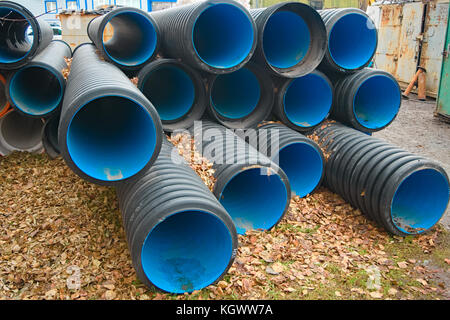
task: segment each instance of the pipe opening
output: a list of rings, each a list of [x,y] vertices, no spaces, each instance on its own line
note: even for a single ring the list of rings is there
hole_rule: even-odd
[[[263,39],[263,51],[268,63],[274,67],[281,68],[288,68],[296,65],[304,58],[309,49],[311,40],[310,32],[308,26],[302,17],[293,12],[287,11],[278,11],[271,15],[264,28]]]
[[[29,150],[37,146],[41,141],[41,134],[43,123],[41,119],[27,117],[13,110],[3,117],[1,123],[1,134],[5,142],[10,146],[18,150]]]
[[[245,234],[246,230],[259,229],[269,229],[277,223],[283,215],[288,197],[286,187],[278,174],[271,173],[267,175],[267,168],[250,168],[242,171],[233,176],[227,183],[220,194],[220,202],[229,213],[236,227],[238,234]]]
[[[285,92],[284,99],[284,111],[289,121],[295,125],[303,127],[309,127],[317,125],[326,118],[330,110],[332,104],[333,94],[332,89],[326,80],[320,76],[315,74],[308,74],[308,75],[294,79],[289,85]]]
[[[133,176],[145,167],[153,155],[156,145],[156,130],[152,119],[146,108],[127,98],[118,96],[104,96],[93,100],[81,107],[72,118],[67,131],[67,147],[71,158],[78,168],[86,174],[96,179],[106,181],[119,181]]]
[[[250,53],[253,46],[254,38],[253,24],[245,12],[238,7],[231,4],[222,3],[212,5],[199,14],[195,22],[193,30],[192,39],[196,53],[204,62],[212,67],[225,69],[233,67],[240,64]]]
[[[146,76],[142,86],[142,91],[146,97],[150,100],[157,110],[162,121],[170,121],[178,119],[182,117],[188,113],[192,107],[195,99],[195,89],[193,81],[189,75],[185,71],[178,67],[174,66],[161,66]]]
[[[291,187],[291,192],[299,197],[303,197],[312,192],[317,186],[321,180],[323,168],[323,164],[321,154],[312,145],[305,143],[293,143],[288,145],[287,145],[280,150],[278,154],[279,158],[279,165],[288,177]]]
[[[33,66],[29,67],[26,67],[16,72],[10,83],[10,97],[15,106],[23,112],[32,115],[38,116],[47,114],[59,106],[63,96],[63,89],[59,79],[51,70],[38,66]]]
[[[446,209],[449,198],[449,185],[447,180],[443,174],[436,170],[432,169],[423,169],[414,172],[405,178],[398,187],[391,202],[391,216],[392,220],[398,229],[405,233],[415,234],[424,232],[438,222],[444,213]]]
[[[391,122],[395,117],[399,110],[401,102],[401,95],[397,83],[389,77],[382,75],[377,75],[369,78],[362,83],[356,92],[353,103],[353,110],[357,120],[362,126],[372,129],[382,128]]]
[[[105,26],[103,32],[103,46],[106,53],[111,60],[121,65],[128,66],[135,66],[143,64],[153,56],[157,43],[157,32],[151,20],[139,13],[133,12],[122,11],[113,15]]]
[[[173,214],[157,224],[146,237],[141,254],[141,259],[143,270],[149,280],[157,287],[168,292],[177,293],[189,292],[201,289],[209,285],[219,278],[226,269],[232,256],[232,238],[225,224],[217,217],[209,213],[198,211],[185,211]]]
[[[377,31],[372,21],[367,17],[361,14],[355,13],[350,13],[340,18],[333,26],[329,35],[328,44],[329,53],[336,64],[345,69],[356,69],[365,65],[372,57],[376,49],[377,43]]]
[[[217,76],[211,89],[211,95],[210,97],[212,106],[217,113],[226,118],[233,119],[237,119],[242,118],[250,114],[257,106],[261,96],[261,92],[260,83],[254,73],[247,68],[244,67],[234,72]]]
[[[4,7],[0,9],[0,18],[23,20],[26,21],[17,21],[3,20],[0,26],[0,63],[13,63],[19,61],[28,55],[32,46],[32,44],[35,38],[35,35],[28,36],[28,34],[34,34],[33,30],[27,18],[19,12],[13,9]]]

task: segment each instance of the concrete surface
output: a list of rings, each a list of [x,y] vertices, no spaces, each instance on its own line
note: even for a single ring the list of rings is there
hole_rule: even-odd
[[[433,115],[436,105],[436,101],[431,99],[426,101],[418,101],[416,95],[411,94],[409,100],[403,99],[401,108],[397,117],[389,127],[373,134],[373,136],[384,139],[391,143],[401,147],[410,152],[425,156],[435,160],[441,164],[450,177],[450,124],[444,122]],[[447,230],[450,230],[450,207],[448,207],[446,212],[440,222],[444,225]]]

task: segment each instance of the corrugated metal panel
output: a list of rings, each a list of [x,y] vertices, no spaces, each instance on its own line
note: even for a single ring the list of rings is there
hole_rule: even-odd
[[[450,24],[447,24],[446,38],[444,47],[446,53],[443,57],[442,69],[441,73],[437,106],[437,113],[449,121],[450,121]],[[449,16],[450,14],[450,8],[449,10]]]
[[[380,5],[378,11],[372,7],[368,7],[368,12],[374,20],[378,30],[379,40],[375,61],[375,66],[392,74],[403,88],[407,86],[415,74],[417,66],[422,66],[427,70],[426,79],[426,92],[428,96],[436,97],[439,83],[439,78],[442,62],[442,53],[444,45],[445,32],[448,21],[448,0],[444,2],[427,2],[427,9],[425,10],[425,4],[421,2],[404,3],[398,4]],[[421,42],[423,47],[420,49]],[[418,60],[420,56],[420,64]]]
[[[407,85],[414,75],[416,71],[419,44],[418,40],[421,33],[421,19],[423,11],[423,5],[420,1],[416,3],[408,3],[396,5],[384,5],[380,6],[380,10],[378,24],[378,44],[377,51],[375,55],[375,66],[392,74],[399,82]]]
[[[421,30],[421,24],[423,13],[424,3],[408,3],[403,5],[401,20],[400,45],[399,49],[398,62],[396,77],[399,82],[403,82],[407,85],[411,80],[416,72],[417,63]]]
[[[423,41],[420,65],[426,69],[426,87],[427,95],[435,97],[437,96],[443,55],[442,54],[444,47],[446,28],[448,21],[449,3],[436,3],[438,4],[429,3],[428,7],[423,38]]]

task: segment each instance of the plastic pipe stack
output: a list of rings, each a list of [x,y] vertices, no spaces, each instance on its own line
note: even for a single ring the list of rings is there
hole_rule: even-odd
[[[450,193],[448,176],[438,163],[409,153],[367,134],[386,128],[394,120],[401,105],[401,93],[396,80],[384,71],[367,68],[376,52],[377,32],[372,21],[362,10],[352,8],[317,11],[302,3],[288,2],[249,11],[233,0],[208,0],[150,13],[127,7],[112,10],[92,20],[87,31],[92,42],[80,45],[72,53],[63,41],[51,41],[51,27],[41,18],[35,18],[25,7],[9,1],[0,1],[0,155],[7,155],[13,151],[41,152],[43,146],[50,157],[62,156],[69,167],[82,178],[97,184],[116,186],[132,262],[138,277],[144,284],[172,293],[193,292],[214,283],[225,274],[235,258],[239,233],[243,236],[250,230],[269,230],[279,223],[289,208],[291,197],[307,197],[323,183],[392,234],[402,236],[419,234],[431,229],[447,209]],[[212,193],[166,139],[164,133],[182,132],[189,134],[197,152],[212,163],[214,182]],[[108,27],[114,31],[110,39],[104,35]]]

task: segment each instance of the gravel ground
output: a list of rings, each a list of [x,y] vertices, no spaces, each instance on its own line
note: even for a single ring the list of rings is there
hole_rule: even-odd
[[[417,100],[417,95],[411,94],[410,99],[403,100],[401,109],[397,117],[389,127],[379,132],[373,134],[374,137],[382,138],[411,152],[425,156],[438,161],[450,176],[450,124],[444,122],[433,115],[435,110],[436,104],[436,100],[421,101]],[[450,230],[450,206],[441,221],[441,222],[447,230]]]

